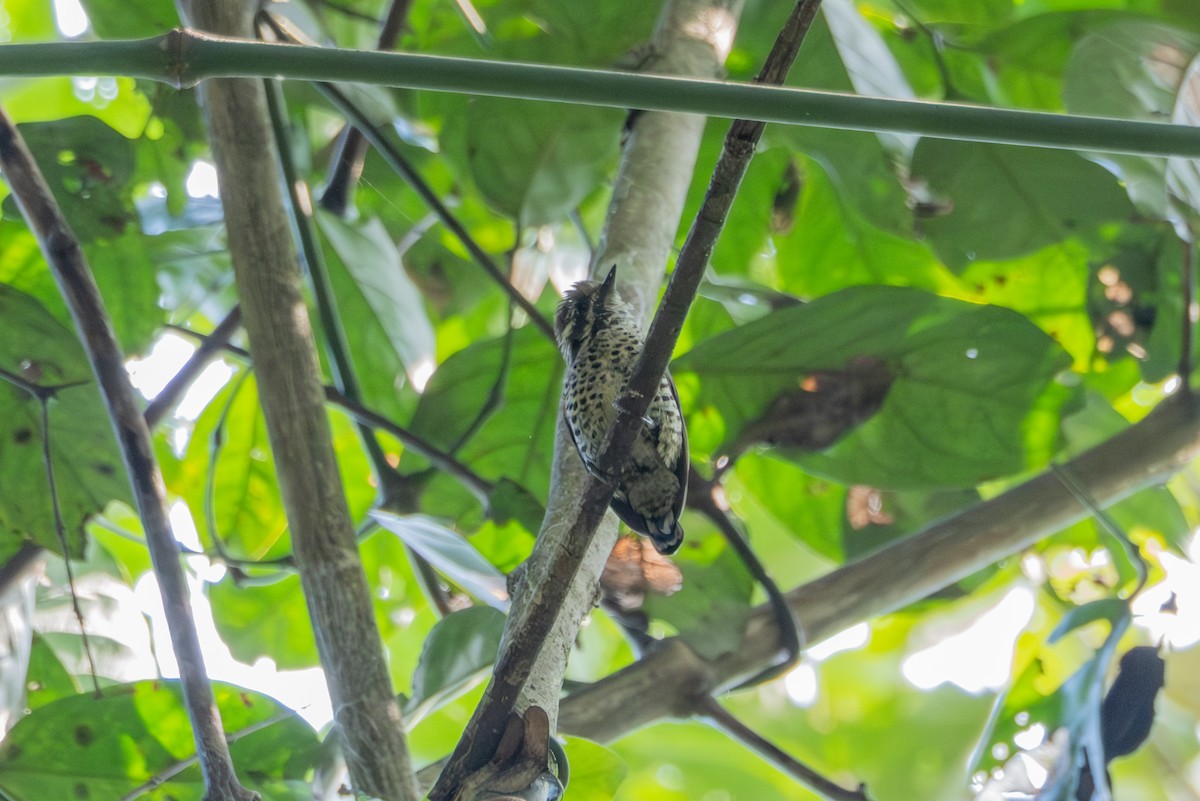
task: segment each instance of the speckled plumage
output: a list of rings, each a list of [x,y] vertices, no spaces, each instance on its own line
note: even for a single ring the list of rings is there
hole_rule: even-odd
[[[568,365],[563,390],[563,414],[583,462],[590,471],[594,470],[607,429],[616,413],[615,403],[619,399],[645,342],[631,308],[618,297],[615,287],[615,266],[604,282],[582,281],[568,290],[556,313],[556,338]],[[625,464],[618,470],[618,481],[611,508],[632,529],[650,538],[659,553],[673,553],[682,542],[683,530],[678,521],[686,491],[688,460],[686,432],[674,384],[668,375],[663,378],[647,413],[647,423],[636,438]]]

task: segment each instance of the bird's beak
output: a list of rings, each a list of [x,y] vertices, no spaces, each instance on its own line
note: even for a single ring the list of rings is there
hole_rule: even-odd
[[[602,299],[606,299],[613,294],[615,288],[615,284],[617,268],[615,264],[610,270],[607,276],[601,284],[598,295]]]

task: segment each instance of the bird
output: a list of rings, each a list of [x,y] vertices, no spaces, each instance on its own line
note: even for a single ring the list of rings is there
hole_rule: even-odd
[[[603,281],[583,280],[567,290],[555,313],[556,341],[567,363],[562,399],[563,416],[582,462],[590,473],[616,482],[611,508],[630,529],[649,538],[659,554],[673,554],[681,546],[684,534],[680,519],[686,493],[689,461],[686,429],[677,391],[669,374],[664,374],[646,414],[645,423],[613,477],[601,475],[597,468],[604,437],[617,411],[616,406],[645,343],[633,308],[621,299],[616,288],[616,266],[612,267]]]

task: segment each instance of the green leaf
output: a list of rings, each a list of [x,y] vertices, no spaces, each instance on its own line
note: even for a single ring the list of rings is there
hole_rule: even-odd
[[[478,606],[457,611],[440,620],[426,638],[412,682],[413,693],[404,706],[406,725],[412,726],[431,711],[457,695],[493,663],[498,652],[506,617],[501,611],[485,606]]]
[[[617,790],[628,773],[625,761],[615,752],[596,743],[579,737],[569,737],[564,746],[569,762],[570,771],[568,788],[570,801],[608,801],[614,798]]]
[[[204,585],[212,607],[213,619],[220,637],[237,660],[251,665],[264,657],[271,658],[280,670],[303,669],[319,664],[318,653],[299,577],[294,574],[282,573],[277,580],[269,583],[262,581],[236,583],[229,579]]]
[[[588,106],[569,106],[475,96],[469,103],[466,122],[468,164],[481,191],[495,207],[525,227],[557,222],[574,210],[606,174],[617,154],[622,113],[618,110]]]
[[[921,220],[920,228],[944,263],[958,271],[976,259],[999,260],[1021,255],[1090,231],[1101,223],[1130,219],[1134,213],[1129,198],[1107,170],[1075,154],[1065,151],[924,138],[917,146],[912,161],[912,180],[924,182],[937,199],[951,209],[946,214]]]
[[[703,551],[698,552],[696,548],[686,548],[672,558],[683,574],[682,590],[669,597],[647,595],[643,608],[650,617],[670,623],[697,653],[707,659],[716,659],[738,647],[749,612],[753,582],[741,559],[718,538],[709,538]]]
[[[91,693],[63,698],[46,705],[17,723],[0,746],[0,790],[15,801],[38,801],[49,798],[120,798],[195,753],[192,732],[178,682],[149,681],[107,688],[102,699]],[[317,746],[316,734],[304,722],[267,696],[219,683],[213,687],[225,730],[233,741],[230,749],[240,774],[252,789],[260,781],[304,779],[315,759]],[[204,790],[200,770],[195,764],[164,780],[152,798],[201,798]]]
[[[96,35],[103,39],[129,39],[155,36],[180,26],[179,16],[171,0],[81,0]]]
[[[878,228],[843,201],[845,190],[843,183],[854,181],[830,168],[811,163],[805,173],[804,186],[793,230],[776,238],[780,290],[806,297],[821,295],[855,285],[877,283],[911,286],[937,291],[956,291],[961,284],[935,257],[928,245]]]
[[[65,668],[55,652],[47,643],[43,636],[34,632],[25,684],[26,689],[25,704],[29,710],[35,710],[58,699],[78,694],[81,689],[78,682]]]
[[[178,486],[171,487],[186,498],[204,542],[218,536],[227,550],[236,557],[257,559],[279,556],[288,551],[287,525],[265,423],[258,402],[257,383],[252,375],[244,372],[240,378],[230,381],[206,408],[197,420],[179,469]],[[214,531],[210,530],[207,510],[211,504]]]
[[[353,279],[354,295],[350,295],[346,281],[337,282],[343,287],[338,304],[344,300],[348,307],[339,310],[355,353],[367,354],[382,344],[380,334],[412,378],[423,379],[433,363],[434,333],[419,292],[407,274],[395,244],[377,217],[355,225],[323,212],[316,216],[322,232],[329,242],[336,259],[329,259],[329,269],[343,268]],[[380,376],[385,382],[394,381],[394,375]],[[374,334],[373,342],[362,339]]]
[[[491,397],[499,397],[500,405],[491,412],[478,430],[456,451],[459,458],[487,479],[505,477],[522,486],[537,499],[548,491],[558,404],[561,390],[562,360],[553,343],[529,326],[504,337],[478,342],[455,354],[438,367],[422,395],[410,428],[443,448],[452,448],[468,435]]]
[[[399,515],[379,509],[371,511],[371,517],[453,581],[478,599],[502,611],[507,611],[508,597],[505,577],[459,534],[422,515]]]
[[[883,360],[896,377],[880,412],[824,452],[799,455],[796,460],[810,472],[844,483],[861,483],[885,489],[923,489],[966,487],[1025,469],[1031,459],[1045,456],[1045,443],[1027,441],[1024,432],[1047,392],[1053,393],[1053,377],[1071,363],[1068,355],[1051,339],[1015,312],[991,306],[980,306],[900,287],[857,287],[776,313],[704,343],[675,361],[674,372],[694,371],[702,382],[694,411],[704,415],[714,410],[724,418],[729,443],[782,392],[794,389],[810,371],[836,369],[863,355]]]
[[[42,387],[79,384],[59,391],[50,404],[50,450],[69,549],[76,557],[82,552],[85,521],[112,500],[129,501],[129,485],[106,410],[77,337],[52,317],[36,299],[0,284],[0,319],[5,320],[5,335],[0,338],[0,367]],[[43,452],[41,409],[39,402],[19,387],[0,381],[0,500],[0,529],[35,542],[59,554],[63,550],[55,531]]]
[[[133,207],[131,178],[135,165],[133,145],[123,135],[95,117],[82,116],[53,122],[21,124],[20,129],[48,184],[77,237],[85,244],[99,238],[116,238],[136,223],[136,215]],[[16,212],[5,210],[5,216],[17,216]]]
[[[1071,608],[1062,618],[1046,639],[1048,643],[1053,644],[1072,631],[1099,620],[1107,620],[1114,628],[1122,619],[1130,617],[1130,608],[1126,601],[1115,598],[1105,598]]]

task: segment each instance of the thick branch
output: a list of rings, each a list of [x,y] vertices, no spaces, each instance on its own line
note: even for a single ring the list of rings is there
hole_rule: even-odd
[[[310,320],[303,299],[298,258],[282,197],[277,155],[267,116],[262,83],[254,80],[230,80],[207,83],[203,97],[225,213],[227,231],[244,320],[259,381],[260,396],[291,531],[295,555],[352,782],[358,791],[390,801],[414,801],[418,798],[398,708],[392,689],[331,441]],[[238,0],[184,3],[184,16],[200,27],[238,35],[249,34],[251,8]]]
[[[189,86],[216,77],[279,77],[320,81],[339,81],[625,108],[696,113],[720,117],[853,130],[907,132],[942,138],[1122,153],[1200,157],[1200,129],[1183,125],[1002,109],[951,103],[868,97],[837,93],[533,64],[400,53],[387,53],[260,43],[182,30],[151,39],[126,41],[22,43],[0,45],[0,75],[57,75],[90,74],[123,75]]]
[[[1087,516],[1087,511],[1049,470],[999,496],[932,525],[920,532],[787,593],[789,603],[812,642],[820,641],[860,621],[904,607],[1021,550]],[[560,712],[560,730],[607,741],[666,716],[688,714],[698,696],[733,683],[769,663],[779,649],[779,632],[772,610],[765,604],[753,613],[739,647],[715,662],[703,662],[674,638],[641,661],[563,700]],[[1146,487],[1159,484],[1200,455],[1200,407],[1192,396],[1182,392],[1161,403],[1151,414],[1122,433],[1067,462],[1065,466],[1099,507],[1106,507]]]
[[[154,454],[150,433],[124,365],[124,359],[96,283],[76,237],[63,216],[33,158],[12,121],[0,109],[0,166],[36,237],[66,301],[105,400],[131,484],[162,597],[174,652],[177,658],[186,705],[209,799],[244,801],[258,797],[238,783],[205,667],[193,618],[188,591],[170,524],[163,480]]]

